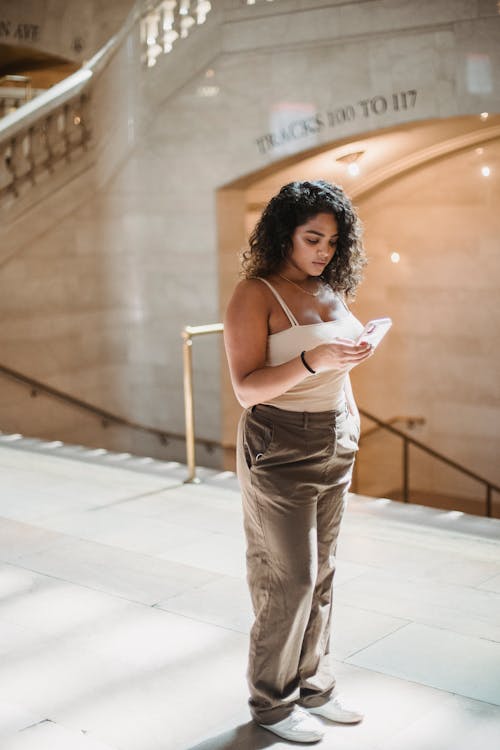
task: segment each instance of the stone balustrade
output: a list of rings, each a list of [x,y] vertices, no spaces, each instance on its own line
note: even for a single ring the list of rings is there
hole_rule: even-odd
[[[142,61],[149,67],[153,67],[156,63],[158,56],[171,51],[174,43],[179,39],[187,37],[192,27],[203,23],[212,6],[208,0],[163,0],[160,4],[156,3],[148,9],[141,21],[141,40],[143,47]]]
[[[62,163],[75,159],[86,146],[90,138],[89,107],[90,90],[78,94],[22,128],[22,120],[19,128],[14,134],[0,141],[0,205],[9,202],[9,198],[16,198],[30,187],[45,179]]]
[[[0,209],[4,209],[32,187],[43,181],[63,165],[77,159],[88,147],[92,139],[91,113],[92,91],[95,79],[130,33],[136,28],[141,40],[143,64],[151,68],[160,54],[169,52],[175,40],[188,36],[190,29],[203,24],[213,5],[207,0],[164,0],[160,3],[138,0],[120,31],[89,61],[76,72],[27,103],[0,119]]]

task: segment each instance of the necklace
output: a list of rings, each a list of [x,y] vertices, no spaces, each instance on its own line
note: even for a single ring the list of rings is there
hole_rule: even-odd
[[[316,291],[317,292],[312,292],[308,291],[296,283],[281,274],[278,274],[280,277],[292,284],[298,287],[300,290],[309,295],[315,297],[319,296],[320,292],[321,292],[321,288]]]

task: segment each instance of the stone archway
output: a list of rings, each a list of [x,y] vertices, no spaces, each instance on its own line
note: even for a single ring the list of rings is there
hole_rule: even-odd
[[[493,212],[495,187],[476,172],[485,159],[491,164],[498,159],[500,148],[500,115],[491,115],[483,119],[479,116],[466,116],[407,124],[339,141],[292,156],[220,188],[217,195],[219,256],[219,293],[221,318],[237,277],[239,248],[245,245],[248,234],[268,199],[283,184],[294,179],[322,178],[340,182],[352,198],[362,218],[366,216],[365,236],[374,259],[368,275],[367,286],[355,304],[354,313],[362,318],[387,312],[400,317],[393,336],[394,346],[388,344],[384,353],[387,370],[395,374],[394,380],[401,384],[392,404],[388,394],[375,407],[373,382],[360,371],[352,378],[358,388],[360,405],[374,409],[381,418],[391,418],[400,414],[422,413],[429,427],[418,437],[495,481],[494,455],[472,455],[473,433],[465,437],[462,425],[453,425],[453,393],[440,383],[439,371],[448,379],[450,362],[459,361],[460,332],[454,332],[451,319],[442,335],[431,330],[436,327],[431,316],[421,315],[415,347],[397,351],[396,341],[409,335],[411,317],[417,313],[419,294],[431,300],[434,289],[437,308],[442,312],[450,304],[450,314],[460,317],[459,307],[449,300],[451,290],[456,287],[455,300],[476,294],[459,270],[467,255],[468,239],[461,243],[453,239],[461,213],[453,198],[439,192],[439,183],[450,185],[450,172],[457,170],[456,198],[460,203],[462,192],[473,214],[475,210],[483,216],[483,248],[490,247],[498,230],[494,224]],[[419,206],[432,207],[432,202],[439,207],[444,220],[426,228],[434,233],[436,246],[447,247],[447,235],[456,250],[457,271],[455,280],[446,279],[445,262],[453,269],[453,257],[442,252],[436,264],[436,278],[424,283],[424,276],[432,265],[433,243],[426,243],[417,218]],[[225,356],[222,349],[222,423],[224,444],[234,443],[235,428],[240,409],[232,393]],[[418,361],[417,350],[440,351],[443,335],[450,349],[448,365],[444,360],[439,367],[424,367],[418,376],[408,362]],[[494,397],[492,383],[490,390],[479,397],[483,402],[461,393],[463,407],[478,415]],[[345,162],[336,160],[352,151],[363,151],[358,178],[349,178],[345,172]],[[403,250],[403,261],[397,269],[383,266],[391,243]],[[443,478],[439,471],[422,460],[421,466],[427,477],[435,477],[427,486],[429,494]],[[397,233],[398,218],[389,232],[387,226],[393,213],[413,217],[406,220],[410,230]],[[468,186],[468,173],[483,193],[479,206]],[[233,452],[226,449],[224,468],[234,468]],[[392,383],[377,367],[370,365],[372,376]],[[406,204],[391,210],[387,200],[395,207],[398,194],[404,195]],[[451,479],[449,493],[461,493],[456,479]],[[374,494],[382,492],[384,487],[375,481],[369,486]],[[478,337],[485,322],[477,320],[473,327]],[[486,264],[493,262],[493,251],[484,249]],[[433,188],[434,196],[428,206],[420,191],[428,195]],[[440,419],[430,417],[435,408],[443,410]],[[464,221],[463,236],[470,236],[470,226]],[[475,490],[469,485],[462,494],[469,497]],[[488,275],[485,270],[480,283],[488,285]],[[419,378],[429,385],[426,389],[417,384]],[[388,483],[397,485],[396,471]],[[421,254],[415,261],[415,246]],[[412,184],[417,192],[412,199]],[[381,461],[374,453],[373,462]],[[414,466],[420,465],[415,457]]]

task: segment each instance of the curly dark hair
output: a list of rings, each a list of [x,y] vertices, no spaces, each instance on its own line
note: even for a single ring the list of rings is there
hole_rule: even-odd
[[[338,239],[335,254],[320,276],[326,282],[336,291],[343,291],[346,295],[354,298],[356,289],[361,281],[363,268],[368,262],[362,242],[363,226],[350,200],[341,186],[322,180],[314,181],[294,181],[283,186],[278,193],[269,201],[249,238],[249,249],[244,250],[240,257],[242,268],[241,274],[245,278],[264,277],[277,272],[292,252],[292,236],[295,229],[319,213],[332,213],[338,222]]]

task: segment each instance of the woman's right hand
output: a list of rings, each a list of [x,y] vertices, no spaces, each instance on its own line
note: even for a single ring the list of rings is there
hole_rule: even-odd
[[[371,356],[374,352],[373,346],[367,342],[357,344],[351,339],[338,337],[330,343],[321,344],[305,352],[305,358],[310,367],[318,373],[338,369],[349,369],[359,364]]]

